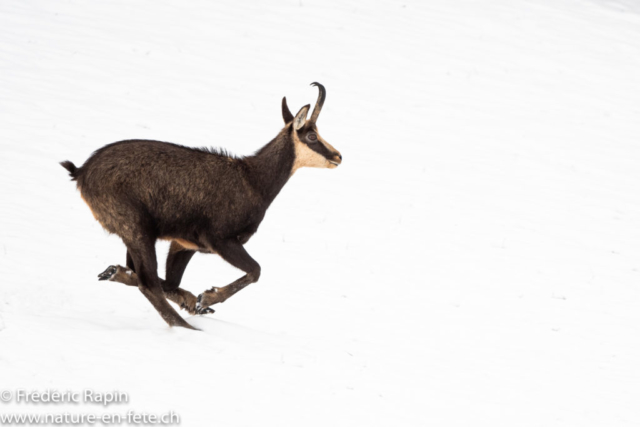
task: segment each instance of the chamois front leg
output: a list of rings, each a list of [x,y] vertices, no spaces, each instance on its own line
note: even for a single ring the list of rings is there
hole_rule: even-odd
[[[181,288],[177,288],[169,291],[164,291],[165,297],[192,315],[197,315],[210,314],[216,312],[212,309],[207,307],[200,309],[196,308],[197,301],[195,296],[190,292]],[[139,287],[141,283],[137,275],[132,269],[118,265],[111,265],[104,272],[98,275],[100,281],[105,280],[122,283],[129,286]],[[165,280],[160,279],[164,287]]]
[[[258,281],[261,271],[259,264],[248,254],[240,242],[236,239],[231,239],[218,244],[215,248],[216,252],[227,262],[246,273],[243,277],[222,288],[213,287],[198,296],[196,308],[202,309],[214,304],[223,302],[250,284]]]

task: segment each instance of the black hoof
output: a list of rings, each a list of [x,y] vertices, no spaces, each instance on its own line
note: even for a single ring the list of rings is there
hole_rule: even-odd
[[[189,309],[189,308],[185,303],[181,303],[180,307],[188,312],[193,315],[199,315],[212,314],[216,311],[208,307],[203,308],[197,305],[195,309]]]
[[[209,307],[204,307],[206,308],[196,308],[196,314],[199,315],[211,314],[215,313],[215,310]]]
[[[99,281],[108,280],[109,280],[114,276],[117,271],[117,267],[112,265],[113,266],[110,266],[103,272],[98,275]]]
[[[197,298],[196,310],[199,311],[202,309],[201,303],[202,301],[203,294],[199,294]]]

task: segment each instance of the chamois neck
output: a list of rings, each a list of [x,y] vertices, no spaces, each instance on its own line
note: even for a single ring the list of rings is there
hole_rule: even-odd
[[[249,167],[249,174],[251,183],[262,195],[270,204],[286,183],[291,175],[295,157],[295,152],[293,143],[290,138],[289,128],[285,128],[270,142],[259,150],[252,156],[247,157],[246,160]]]

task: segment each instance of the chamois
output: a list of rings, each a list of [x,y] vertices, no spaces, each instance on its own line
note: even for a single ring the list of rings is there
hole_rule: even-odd
[[[166,142],[147,140],[126,140],[109,144],[99,149],[79,168],[69,161],[60,162],[68,171],[96,220],[109,232],[119,236],[127,247],[126,266],[112,265],[99,275],[99,280],[108,280],[138,287],[168,324],[194,329],[172,308],[167,299],[176,303],[191,314],[212,313],[211,305],[223,302],[240,290],[259,279],[261,268],[243,246],[257,230],[270,204],[299,167],[336,168],[342,161],[342,155],[319,135],[316,123],[326,97],[325,87],[314,81],[320,92],[311,117],[307,120],[310,105],[303,106],[295,116],[289,110],[285,97],[282,101],[282,113],[285,125],[276,137],[251,156],[237,157],[220,150],[192,148]],[[246,273],[243,277],[222,288],[213,287],[196,297],[179,286],[185,269],[195,252],[218,254],[227,262]],[[155,245],[157,239],[171,240],[166,266],[166,280],[158,278]]]

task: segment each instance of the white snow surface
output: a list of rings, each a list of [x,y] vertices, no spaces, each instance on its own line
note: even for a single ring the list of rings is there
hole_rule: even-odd
[[[0,390],[122,391],[129,394],[130,403],[110,406],[0,403],[0,413],[178,412],[183,426],[636,426],[640,424],[640,26],[640,8],[635,1],[591,0],[269,1],[3,1],[0,11]],[[100,146],[127,138],[157,139],[192,146],[221,146],[239,155],[249,155],[273,138],[283,126],[279,103],[285,94],[293,111],[317,99],[311,81],[323,82],[329,94],[318,123],[321,135],[343,153],[344,163],[335,170],[298,170],[277,198],[246,250],[263,266],[261,279],[204,317],[184,317],[201,332],[168,327],[138,290],[95,277],[109,265],[125,262],[125,246],[96,223],[59,161],[69,159],[79,166]],[[183,287],[195,293],[233,281],[242,274],[213,255],[196,255],[184,274]],[[161,275],[168,245],[157,244]]]

